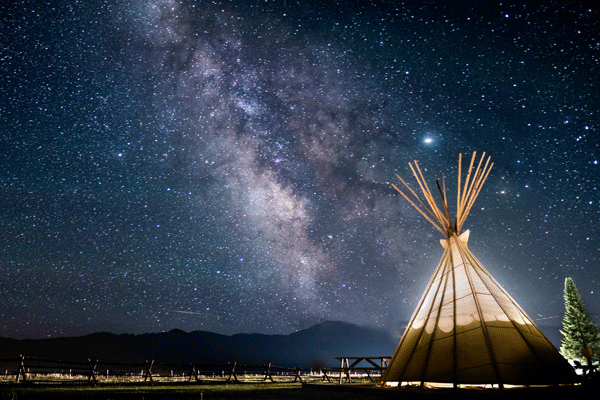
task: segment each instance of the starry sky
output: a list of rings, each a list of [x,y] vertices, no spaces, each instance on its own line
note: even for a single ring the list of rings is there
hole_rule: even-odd
[[[33,338],[82,335],[94,332],[139,333],[171,330],[287,334],[326,320],[339,320],[401,333],[442,254],[441,235],[392,188],[397,174],[414,183],[407,162],[417,159],[427,178],[444,173],[451,199],[455,194],[458,153],[487,152],[495,164],[463,228],[472,230],[468,247],[538,324],[561,324],[564,278],[572,277],[593,319],[600,313],[600,11],[594,1],[311,1],[257,0],[237,1],[159,0],[47,1],[5,1],[0,8],[0,238],[0,337]]]

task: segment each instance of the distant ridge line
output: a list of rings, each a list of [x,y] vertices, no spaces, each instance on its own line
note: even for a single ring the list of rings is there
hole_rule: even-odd
[[[182,364],[193,363],[211,365],[225,365],[232,360],[244,365],[260,365],[268,363],[309,368],[315,366],[336,366],[336,362],[331,358],[338,356],[359,356],[391,353],[397,341],[389,332],[342,322],[327,321],[287,335],[246,334],[242,333],[229,336],[205,331],[194,331],[187,333],[179,329],[159,333],[129,334],[116,334],[105,332],[92,333],[84,336],[41,339],[22,339],[0,338],[0,359],[16,359],[22,354],[31,357],[54,360],[69,360],[85,362],[89,359],[97,359],[107,363],[143,363],[147,360],[153,360],[157,363]]]

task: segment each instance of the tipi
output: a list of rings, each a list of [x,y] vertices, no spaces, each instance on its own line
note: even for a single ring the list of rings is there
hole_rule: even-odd
[[[451,219],[444,177],[441,182],[434,176],[441,199],[441,208],[437,205],[417,163],[409,164],[422,193],[422,198],[398,175],[406,190],[393,187],[446,237],[441,241],[444,253],[382,377],[380,386],[399,385],[451,384],[455,387],[462,385],[496,385],[501,389],[508,385],[544,385],[574,382],[574,370],[521,308],[495,280],[467,248],[468,230],[461,234],[460,230],[493,165],[484,153],[475,168],[476,154],[473,153],[464,183],[461,183],[462,156],[459,154],[457,200],[455,220]]]

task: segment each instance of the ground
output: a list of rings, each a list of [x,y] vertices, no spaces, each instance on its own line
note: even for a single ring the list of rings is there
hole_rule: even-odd
[[[412,398],[436,395],[444,396],[448,394],[448,390],[404,391],[400,394],[397,390],[375,390],[367,385],[357,385],[353,386],[332,384],[302,384],[298,382],[259,382],[230,384],[220,383],[193,384],[181,383],[134,384],[102,385],[93,386],[78,384],[0,384],[0,400],[10,399],[26,400],[31,399],[75,399],[82,398],[94,400],[107,399],[115,400],[122,399],[166,399],[235,400],[239,399],[266,400],[274,399],[297,400],[304,399],[321,400],[334,400],[357,399],[372,400],[386,398]],[[486,390],[461,390],[461,394],[471,397],[503,397],[510,396],[512,400],[519,398],[530,398],[533,393],[536,397],[558,395],[579,396],[597,392],[597,388],[579,387],[515,390],[507,390],[503,392]]]

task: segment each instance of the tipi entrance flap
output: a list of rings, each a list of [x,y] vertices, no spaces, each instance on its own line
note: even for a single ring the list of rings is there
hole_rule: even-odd
[[[467,247],[469,231],[459,232],[492,166],[488,159],[484,164],[485,154],[477,164],[473,153],[466,178],[461,182],[461,169],[462,157],[459,156],[459,170],[456,218],[453,222],[448,214],[446,186],[436,182],[441,194],[443,207],[438,207],[417,163],[411,164],[411,169],[423,193],[421,198],[399,177],[409,193],[416,197],[415,201],[394,185],[395,189],[401,194],[446,237],[440,241],[444,249],[444,253],[416,309],[382,378],[381,384],[392,382],[430,382],[458,384],[497,384],[501,387],[505,384],[553,384],[575,381],[574,371],[521,308],[473,255]]]

